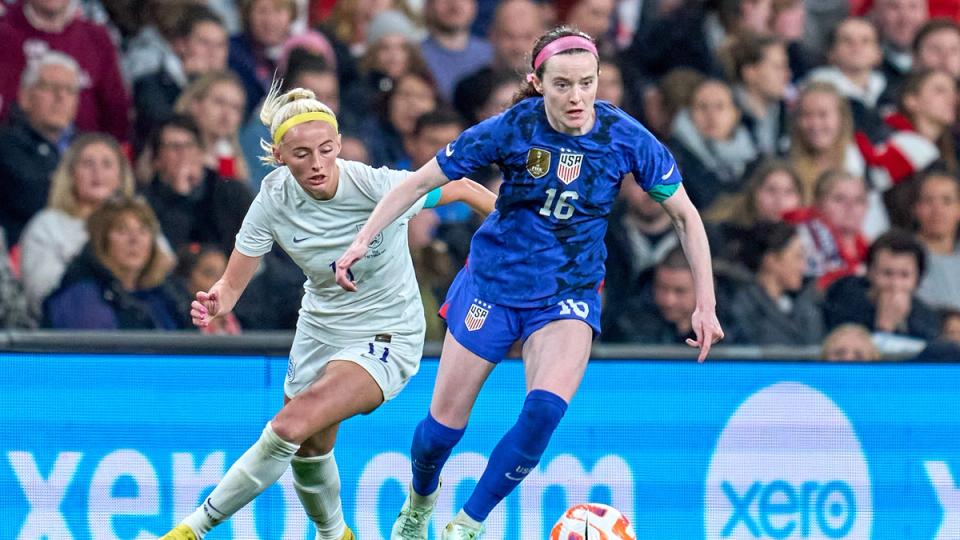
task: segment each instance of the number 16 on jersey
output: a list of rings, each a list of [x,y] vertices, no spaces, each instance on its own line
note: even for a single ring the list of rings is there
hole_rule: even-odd
[[[547,197],[543,207],[539,210],[539,214],[546,217],[552,216],[559,220],[568,220],[574,213],[575,207],[567,201],[578,200],[580,195],[575,191],[566,191],[560,192],[558,197],[558,190],[554,188],[550,188],[546,190]]]

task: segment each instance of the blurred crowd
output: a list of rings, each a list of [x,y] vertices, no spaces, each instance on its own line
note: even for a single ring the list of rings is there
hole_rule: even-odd
[[[413,171],[466,128],[506,109],[529,67],[534,38],[556,24],[572,25],[596,37],[601,57],[598,95],[639,119],[674,153],[689,194],[706,221],[713,254],[720,317],[730,344],[799,346],[822,345],[825,359],[873,359],[884,353],[950,354],[960,341],[960,156],[957,83],[960,78],[960,0],[338,0],[0,0],[0,228],[0,324],[7,328],[186,329],[189,299],[221,275],[243,216],[269,169],[259,159],[261,138],[270,138],[257,113],[274,77],[282,77],[284,88],[306,87],[338,114],[343,135],[342,158]],[[694,297],[692,277],[666,213],[627,177],[608,226],[603,341],[679,345],[690,336]],[[434,315],[456,271],[463,265],[479,218],[463,205],[424,210],[410,224],[410,247],[424,299],[429,339],[442,339],[444,324]],[[305,277],[281,250],[270,253],[233,314],[206,331],[220,333],[293,328]],[[497,191],[499,172],[478,171],[475,179]]]

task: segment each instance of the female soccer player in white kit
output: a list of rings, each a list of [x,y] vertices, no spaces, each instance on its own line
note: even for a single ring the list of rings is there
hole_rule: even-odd
[[[423,309],[407,243],[406,222],[423,207],[460,200],[485,215],[493,210],[496,196],[474,182],[456,183],[430,193],[370,242],[368,254],[352,268],[354,281],[366,284],[361,294],[347,294],[335,283],[334,260],[348,247],[380,199],[411,173],[336,159],[341,147],[337,119],[309,90],[295,89],[280,95],[276,84],[263,105],[260,118],[270,128],[274,143],[261,143],[268,154],[265,160],[280,166],[266,177],[243,222],[223,277],[208,291],[198,292],[190,310],[194,325],[205,326],[216,317],[229,313],[253,276],[262,256],[278,243],[305,272],[307,279],[284,388],[286,404],[265,427],[259,440],[234,463],[204,503],[165,536],[166,540],[197,540],[255,498],[292,466],[295,488],[317,531],[316,540],[354,540],[354,535],[344,523],[339,493],[340,485],[333,449],[339,422],[358,414],[368,413],[398,394],[419,367],[425,328]]]

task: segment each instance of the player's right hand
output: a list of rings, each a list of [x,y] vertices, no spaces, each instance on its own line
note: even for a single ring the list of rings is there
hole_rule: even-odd
[[[367,243],[358,242],[358,237],[336,262],[335,275],[336,283],[341,286],[344,290],[351,292],[356,292],[357,288],[356,283],[351,279],[352,275],[349,271],[352,265],[364,257],[367,251]]]
[[[715,311],[701,311],[697,308],[692,315],[692,328],[695,334],[696,339],[686,339],[687,345],[700,349],[698,357],[698,362],[703,362],[707,357],[712,345],[724,338],[724,333],[717,318]]]
[[[220,307],[219,296],[216,292],[197,291],[196,298],[191,304],[191,309],[190,313],[193,324],[198,327],[207,327],[213,319],[219,315]]]

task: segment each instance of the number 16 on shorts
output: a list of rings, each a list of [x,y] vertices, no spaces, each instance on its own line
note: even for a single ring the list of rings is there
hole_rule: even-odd
[[[589,306],[586,302],[580,301],[576,301],[572,299],[567,299],[557,303],[560,308],[560,315],[566,315],[573,314],[582,319],[587,319],[590,312]]]

